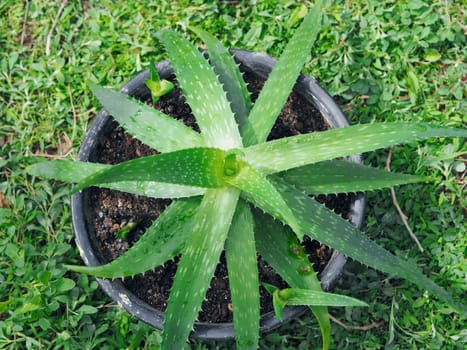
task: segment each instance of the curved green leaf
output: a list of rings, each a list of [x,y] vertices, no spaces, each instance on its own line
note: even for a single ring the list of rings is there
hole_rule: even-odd
[[[369,305],[357,299],[343,295],[307,289],[291,288],[287,288],[280,290],[276,287],[272,285],[265,285],[266,289],[273,295],[273,303],[275,312],[278,319],[282,322],[282,311],[287,305],[300,306],[306,305],[309,306],[333,306],[337,307],[356,306],[367,306]]]
[[[109,169],[112,165],[98,163],[84,162],[69,160],[55,160],[51,161],[47,160],[43,160],[26,167],[26,172],[31,175],[35,176],[44,177],[42,178],[57,180],[69,183],[74,183],[79,182],[92,175],[104,170]]]
[[[375,150],[393,145],[426,139],[434,137],[467,137],[467,129],[459,129],[447,127],[434,126],[423,123],[411,123],[397,122],[395,123],[380,123],[357,125],[289,137],[263,143],[243,149],[245,160],[257,169],[266,174],[279,172],[306,165],[336,158]]]
[[[405,184],[429,181],[428,177],[403,174],[390,172],[342,160],[331,160],[308,165],[277,174],[286,182],[309,194],[326,194],[345,193],[374,190]]]
[[[269,76],[252,109],[245,127],[241,130],[243,139],[246,146],[264,142],[269,134],[288,97],[301,71],[309,56],[311,48],[321,28],[322,8],[321,1],[318,0],[305,18],[288,43]]]
[[[57,160],[53,161],[46,161],[33,164],[26,169],[26,172],[32,175],[50,179],[58,180],[70,183],[78,183],[99,172],[109,169],[111,165],[97,163],[73,161],[69,160]],[[124,192],[156,198],[181,198],[202,195],[206,189],[199,187],[189,186],[151,181],[120,181],[122,182],[106,183],[102,184],[101,187],[107,188]]]
[[[303,193],[277,178],[273,178],[271,181],[280,193],[297,218],[293,224],[298,224],[302,232],[306,232],[311,237],[366,265],[392,275],[404,278],[416,284],[420,287],[434,294],[454,307],[457,311],[467,314],[467,307],[456,301],[443,289],[426,276],[414,265],[397,257],[373,242],[353,225]]]
[[[174,202],[168,207],[161,214],[145,232],[145,233],[131,248],[118,258],[107,264],[98,266],[86,266],[64,265],[70,270],[95,276],[105,278],[118,278],[132,276],[145,272],[163,264],[180,253],[188,237],[191,233],[193,225],[192,219],[200,203],[200,199],[190,199]]]
[[[368,304],[364,302],[354,298],[343,295],[306,289],[292,288],[287,288],[277,291],[277,297],[286,305],[292,305],[299,306],[297,305],[320,306],[334,306],[338,307],[353,306],[368,306]]]
[[[193,231],[183,250],[171,291],[165,316],[162,349],[182,349],[191,331],[220,257],[238,201],[239,191],[233,188],[208,189],[193,220]]]
[[[191,27],[190,29],[205,43],[209,55],[209,59],[220,82],[221,83],[229,101],[237,122],[241,129],[245,123],[252,106],[249,93],[238,66],[235,62],[231,54],[222,44],[217,38],[199,28]]]
[[[144,103],[134,99],[125,94],[106,88],[96,85],[90,83],[90,88],[94,94],[99,100],[110,115],[129,133],[145,144],[160,152],[170,152],[185,148],[200,147],[205,145],[201,135],[179,121],[151,107]]]
[[[292,230],[287,226],[258,210],[254,210],[256,247],[259,253],[262,257],[291,287],[298,288],[304,288],[318,291],[322,291],[320,283],[312,266]],[[323,341],[323,350],[328,350],[331,340],[331,328],[329,315],[327,307],[321,306],[312,306],[311,309],[319,323]]]
[[[202,187],[211,187],[213,188],[225,186],[225,182],[223,179],[225,152],[221,150],[212,148],[191,148],[168,153],[164,153],[135,159],[113,165],[86,178],[77,184],[73,190],[76,192],[86,187],[93,186],[101,186],[107,183],[112,183],[124,181],[151,181],[193,186]]]
[[[236,212],[234,216],[225,247],[226,256],[232,302],[234,326],[235,330],[237,349],[257,349],[259,336],[260,302],[256,247],[253,226],[253,218],[249,206],[243,201],[239,201]]]
[[[161,30],[156,35],[158,39],[162,42],[169,56],[177,79],[182,89],[187,102],[190,106],[200,128],[207,146],[216,147],[226,150],[239,147],[243,144],[240,135],[236,122],[225,93],[212,68],[207,61],[197,49],[187,40],[177,33],[167,30]]]

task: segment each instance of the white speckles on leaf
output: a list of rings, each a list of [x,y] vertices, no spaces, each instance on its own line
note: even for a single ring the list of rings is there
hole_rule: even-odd
[[[452,297],[443,289],[437,285],[423,274],[418,267],[394,255],[370,240],[368,237],[347,221],[329,211],[325,206],[318,203],[301,192],[296,192],[280,179],[274,178],[272,182],[282,194],[286,202],[296,215],[298,223],[303,231],[308,233],[311,237],[321,242],[360,262],[384,272],[404,278],[433,293],[460,310],[465,310],[465,307],[454,301]],[[303,197],[305,205],[296,201]]]
[[[164,182],[182,185],[211,188],[216,188],[224,186],[222,167],[225,155],[224,151],[212,148],[191,148],[168,153],[159,154],[131,160],[113,166],[107,167],[99,172],[93,174],[77,184],[73,190],[77,191],[89,186],[111,183],[138,181],[145,181]]]
[[[268,78],[253,107],[249,116],[249,121],[242,130],[242,135],[244,139],[244,144],[248,146],[256,143],[260,143],[265,141],[293,87],[301,70],[307,59],[311,48],[321,27],[321,15],[322,17],[321,4],[317,3],[305,18],[287,45]]]
[[[289,170],[278,175],[288,183],[309,194],[331,194],[355,192],[379,189],[403,184],[420,182],[429,180],[425,177],[394,173],[365,166],[341,160],[331,160],[317,163]]]
[[[112,278],[130,276],[150,270],[157,266],[162,265],[180,252],[187,238],[191,232],[192,228],[191,218],[195,209],[199,204],[199,199],[189,199],[172,203],[146,231],[144,235],[126,252],[118,258],[108,264],[99,266],[69,266],[68,268],[74,271],[87,273],[94,276]],[[133,263],[136,260],[140,260],[138,264]],[[159,249],[153,249],[156,245]]]
[[[135,136],[145,144],[161,152],[169,152],[184,148],[197,147],[205,145],[200,135],[182,123],[149,106],[131,98],[120,92],[115,91],[92,84],[91,88],[96,97],[100,100],[104,107],[131,135]],[[154,125],[159,126],[154,129]]]
[[[251,343],[251,348],[256,350],[259,333],[259,318],[260,314],[259,295],[259,286],[257,264],[257,259],[253,227],[254,226],[253,219],[249,206],[244,202],[240,201],[235,214],[226,244],[226,255],[233,309],[234,325],[237,343],[237,348],[246,348],[241,346],[241,342],[246,342]]]
[[[172,63],[173,68],[182,89],[187,102],[190,106],[208,146],[220,148],[226,150],[242,146],[242,141],[235,120],[225,93],[212,68],[207,61],[197,49],[187,40],[178,34],[165,30],[158,33],[158,36],[167,50]]]
[[[267,142],[246,148],[244,152],[246,161],[266,174],[270,174],[309,164],[365,152],[401,143],[405,143],[435,137],[467,137],[467,130],[444,127],[437,127],[426,124],[412,123],[375,123],[373,124],[355,125],[343,128],[333,129],[321,132],[315,132]]]
[[[191,236],[181,258],[169,299],[166,314],[176,314],[178,324],[173,322],[173,317],[167,318],[164,324],[163,343],[163,348],[181,348],[188,337],[190,329],[195,321],[203,299],[208,287],[223,248],[240,193],[237,189],[231,188],[213,189],[208,190],[194,218],[195,225]]]

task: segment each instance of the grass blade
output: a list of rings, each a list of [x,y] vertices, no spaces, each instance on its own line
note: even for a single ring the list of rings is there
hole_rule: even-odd
[[[33,164],[26,169],[26,173],[48,179],[60,180],[69,183],[77,183],[83,181],[88,177],[105,170],[109,169],[111,165],[87,162],[82,162],[67,160],[57,160],[53,161],[46,161]],[[205,188],[149,181],[120,181],[122,182],[104,183],[102,187],[148,197],[159,198],[181,198],[201,195],[205,192]]]
[[[76,192],[90,186],[99,186],[107,183],[111,183],[123,181],[152,181],[202,187],[221,187],[225,184],[223,178],[223,171],[225,152],[221,150],[212,148],[193,148],[168,153],[164,153],[135,159],[117,164],[107,168],[86,178],[75,186],[73,191]]]
[[[246,122],[247,118],[252,106],[251,99],[242,75],[230,52],[224,47],[220,41],[209,33],[194,27],[190,28],[206,45],[207,50],[209,54],[209,59],[220,82],[223,86],[223,88],[226,93],[236,120],[241,129]]]
[[[234,327],[236,336],[236,344],[238,349],[258,349],[260,309],[260,299],[256,248],[255,246],[253,217],[249,207],[244,201],[239,201],[226,244],[226,256],[233,310]]]
[[[137,138],[145,144],[161,152],[170,152],[185,148],[200,147],[204,146],[204,142],[199,134],[180,122],[151,107],[120,92],[119,92],[93,84],[89,86],[96,97],[97,97],[107,111],[129,133]]]
[[[256,168],[267,174],[279,172],[313,163],[370,151],[394,145],[436,137],[467,137],[467,129],[460,129],[438,126],[434,126],[424,123],[412,123],[398,122],[396,123],[380,123],[357,125],[289,137],[267,142],[244,149],[245,160]]]
[[[156,34],[157,38],[162,42],[169,56],[177,79],[182,89],[187,102],[190,106],[203,135],[207,146],[216,147],[226,150],[242,146],[239,130],[225,93],[212,68],[207,61],[197,49],[187,40],[177,33],[167,30],[163,30]]]
[[[301,167],[292,169],[282,173],[278,174],[284,181],[309,194],[326,194],[345,193],[374,190],[405,184],[429,181],[428,177],[394,173],[374,168],[351,162],[340,160],[331,160],[308,165]]]
[[[181,252],[187,238],[191,234],[192,226],[192,218],[200,202],[200,199],[188,199],[190,200],[177,201],[172,203],[145,232],[145,233],[131,248],[118,258],[107,264],[98,266],[84,266],[64,265],[70,270],[95,276],[105,278],[118,278],[132,276],[145,272],[163,264],[174,257]]]
[[[193,326],[220,257],[238,201],[239,191],[233,188],[225,189],[209,189],[206,193],[198,210],[193,220],[193,231],[183,251],[171,291],[165,316],[162,349],[182,349]]]
[[[302,231],[307,233],[313,238],[364,264],[389,274],[404,278],[414,283],[420,287],[434,294],[449,304],[459,312],[467,314],[467,307],[456,301],[442,288],[426,276],[414,265],[399,258],[373,242],[369,238],[348,222],[311,198],[280,180],[276,178],[271,181],[280,192],[288,205],[296,215],[296,220],[294,224],[298,223]]]
[[[254,210],[256,247],[259,253],[289,285],[294,288],[304,288],[318,291],[322,291],[320,283],[312,266],[304,252],[295,235],[288,226],[286,226],[258,210]],[[322,337],[323,345],[322,350],[328,350],[331,340],[331,328],[329,315],[327,307],[323,306],[312,306],[311,309],[318,321]]]
[[[321,28],[322,8],[321,1],[317,1],[294,34],[284,50],[269,76],[252,109],[247,122],[242,130],[242,135],[245,146],[249,146],[258,143],[264,142],[269,134],[299,75],[302,68],[306,62],[310,53],[311,48]]]

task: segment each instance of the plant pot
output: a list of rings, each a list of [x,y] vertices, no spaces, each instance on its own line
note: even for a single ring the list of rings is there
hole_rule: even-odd
[[[89,200],[88,190],[84,190],[72,196],[71,200],[73,225],[75,230],[76,242],[82,258],[87,265],[100,265],[102,261],[101,255],[96,248],[95,239],[90,232],[88,219],[89,211],[87,204]],[[132,292],[119,280],[96,279],[107,294],[122,307],[139,319],[155,328],[162,329],[164,314],[139,298]],[[343,113],[332,99],[317,83],[313,78],[301,75],[296,84],[294,91],[319,111],[331,128],[348,126],[348,122]],[[114,120],[103,109],[93,121],[91,126],[82,143],[78,156],[78,160],[85,161],[96,161],[95,157],[96,149],[105,142],[106,131]],[[262,54],[246,51],[232,50],[234,55],[242,70],[253,73],[260,78],[265,79],[274,65],[274,59]],[[197,322],[190,338],[217,340],[234,338],[233,323],[220,323],[216,324]],[[327,290],[340,274],[347,259],[335,250],[325,269],[321,272],[320,277],[323,288]],[[148,99],[151,95],[144,82],[149,78],[149,71],[143,71],[122,87],[121,91],[139,99]],[[349,212],[349,219],[355,226],[360,226],[363,220],[364,196],[359,194],[352,203]],[[273,311],[261,316],[261,333],[267,332],[277,327],[281,324],[275,317]],[[301,314],[308,308],[304,307],[287,307],[284,311],[283,317],[285,323]],[[164,61],[157,64],[157,69],[162,79],[169,79],[173,74],[169,61]],[[354,156],[350,159],[355,162],[360,162],[360,156]]]

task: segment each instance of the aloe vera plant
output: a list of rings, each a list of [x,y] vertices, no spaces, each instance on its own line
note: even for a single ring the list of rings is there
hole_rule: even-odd
[[[73,183],[75,192],[90,186],[98,186],[158,198],[172,198],[172,202],[147,230],[144,236],[119,258],[103,266],[67,266],[71,270],[105,278],[116,278],[133,276],[161,265],[180,254],[181,256],[166,310],[163,335],[163,349],[181,349],[192,329],[221,254],[225,250],[231,292],[237,347],[243,349],[254,349],[258,347],[259,327],[259,286],[257,264],[257,252],[280,274],[291,288],[281,291],[268,287],[275,296],[278,315],[284,304],[305,304],[310,306],[320,325],[324,350],[330,345],[330,323],[326,305],[362,305],[359,301],[347,297],[323,293],[316,275],[301,248],[300,242],[307,235],[367,265],[387,273],[405,278],[441,298],[459,312],[466,313],[466,308],[425,275],[414,265],[397,257],[371,241],[354,226],[314,200],[308,195],[372,190],[413,182],[426,181],[423,177],[385,172],[336,159],[342,157],[402,143],[436,137],[467,137],[467,130],[416,123],[372,123],[295,136],[267,142],[267,138],[308,56],[321,24],[322,9],[318,1],[298,28],[271,72],[256,102],[252,103],[241,74],[232,57],[219,41],[201,29],[192,29],[206,44],[209,55],[209,61],[183,36],[168,30],[158,31],[157,36],[166,49],[179,84],[200,128],[199,134],[176,120],[145,104],[113,90],[94,85],[90,88],[110,114],[131,134],[161,153],[112,165],[72,161],[39,162],[28,168],[31,174]]]

